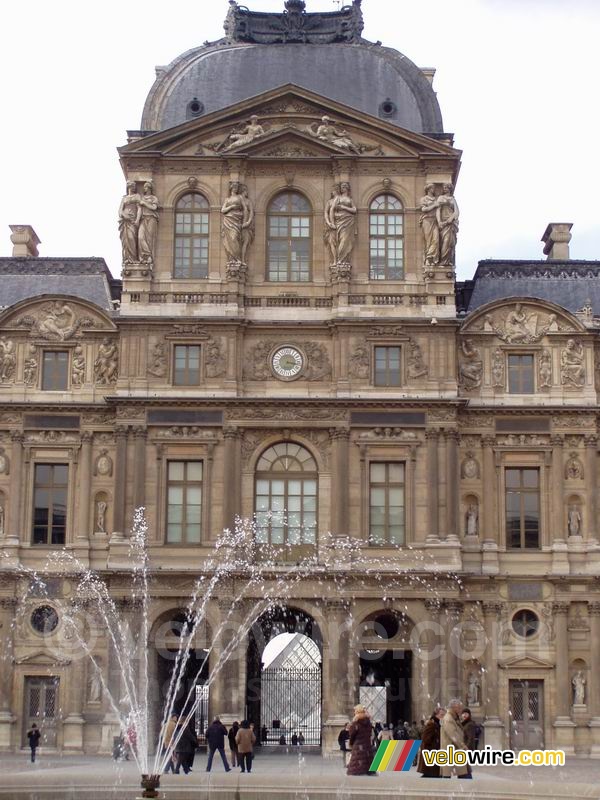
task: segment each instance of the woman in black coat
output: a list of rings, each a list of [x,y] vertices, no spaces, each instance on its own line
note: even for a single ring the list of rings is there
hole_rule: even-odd
[[[371,720],[365,708],[361,705],[357,705],[354,709],[355,714],[349,730],[349,743],[351,747],[351,755],[347,770],[347,775],[373,775],[377,773],[368,772],[373,759],[372,738],[372,729]]]
[[[445,709],[439,707],[432,715],[425,725],[421,737],[421,746],[418,757],[417,771],[425,778],[440,778],[440,767],[436,765],[428,766],[425,762],[422,754],[422,750],[439,750],[441,743],[441,720],[445,714]]]

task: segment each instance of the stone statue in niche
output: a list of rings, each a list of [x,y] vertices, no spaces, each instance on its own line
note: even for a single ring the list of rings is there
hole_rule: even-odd
[[[466,453],[467,457],[462,465],[461,477],[465,479],[472,480],[479,478],[479,465],[472,452],[470,451]]]
[[[140,262],[150,265],[154,263],[156,241],[157,237],[159,216],[158,211],[159,205],[157,197],[153,193],[153,184],[151,180],[144,183],[143,194],[139,200],[139,204],[140,212],[138,230],[138,257]]]
[[[78,386],[82,386],[85,380],[85,368],[86,366],[83,348],[81,344],[77,344],[73,351],[72,366],[72,384],[74,387]]]
[[[454,266],[455,262],[455,253],[459,224],[459,209],[453,194],[453,185],[444,183],[443,192],[437,199],[436,205],[437,211],[437,218],[440,234],[440,253],[439,264],[442,266]]]
[[[475,672],[471,672],[468,678],[467,701],[469,706],[480,704],[481,696],[481,687],[479,675]]]
[[[254,208],[246,190],[238,181],[231,181],[229,195],[221,207],[222,223],[222,239],[227,258],[228,267],[234,267],[238,269],[246,266],[246,251],[253,237],[254,223]]]
[[[411,338],[409,342],[407,362],[407,370],[409,378],[416,378],[424,376],[428,374],[428,368],[425,363],[420,345]]]
[[[226,373],[226,359],[221,350],[220,342],[211,338],[205,345],[205,370],[207,378],[215,378],[220,377]]]
[[[0,504],[0,537],[4,536],[5,532],[5,515],[4,506]]]
[[[96,527],[98,532],[102,533],[106,533],[106,521],[107,503],[101,500],[97,502],[96,507]]]
[[[151,362],[146,371],[153,376],[161,378],[166,376],[167,372],[167,349],[165,343],[159,340],[154,346],[151,358]]]
[[[119,234],[121,239],[123,263],[128,264],[138,263],[139,259],[138,244],[138,233],[141,216],[141,207],[140,203],[141,197],[137,192],[136,181],[127,181],[126,188],[126,193],[121,200],[118,215]]]
[[[102,449],[96,460],[94,467],[94,476],[111,477],[113,470],[113,463],[111,458],[108,454],[108,450]]]
[[[568,514],[568,533],[569,537],[574,536],[580,536],[582,527],[582,518],[580,510],[576,504],[569,507]]]
[[[578,670],[573,676],[572,680],[573,692],[573,705],[585,705],[585,693],[586,681],[585,676],[582,670]]]
[[[582,343],[570,338],[561,353],[561,385],[576,388],[583,388],[585,381],[584,350]]]
[[[370,367],[370,351],[368,345],[362,342],[357,344],[353,352],[349,358],[348,370],[350,377],[360,379],[365,379],[369,377]]]
[[[10,471],[10,464],[9,459],[5,452],[4,448],[0,447],[0,474],[4,474],[8,475]]]
[[[354,234],[357,209],[350,194],[350,183],[344,182],[336,188],[335,193],[327,204],[325,211],[326,234],[330,251],[333,257],[332,266],[340,266],[344,267],[350,265],[350,258],[354,245]]]
[[[262,136],[267,132],[263,126],[258,121],[258,116],[252,114],[250,121],[246,126],[245,130],[239,132],[234,132],[230,133],[223,148],[223,152],[249,144]]]
[[[317,123],[313,123],[308,129],[309,133],[317,138],[343,150],[357,154],[360,154],[360,149],[345,130],[336,128],[328,116],[323,116],[321,120],[321,124],[316,127]]]
[[[99,671],[96,669],[90,677],[88,689],[88,703],[101,703],[102,699],[102,680]]]
[[[94,363],[94,376],[98,384],[103,385],[107,385],[116,382],[118,375],[118,348],[116,343],[106,337],[99,348],[97,357]]]
[[[483,370],[483,363],[479,351],[470,339],[461,340],[461,348],[464,359],[459,362],[459,383],[463,389],[469,391],[480,387],[481,385]]]
[[[576,453],[572,451],[565,467],[565,478],[568,480],[582,480],[584,476],[583,471],[583,466]]]
[[[539,358],[538,381],[539,388],[550,388],[552,384],[552,369],[551,354],[549,350],[545,349],[542,352]]]
[[[493,355],[491,371],[492,371],[492,383],[495,388],[505,388],[505,361],[504,354],[500,348],[496,348]]]
[[[466,536],[478,536],[479,518],[478,506],[474,502],[468,506],[466,517]]]
[[[0,337],[0,383],[6,383],[12,379],[16,365],[15,343],[11,340],[4,337]]]
[[[437,198],[435,194],[435,186],[432,182],[425,186],[425,195],[421,198],[420,203],[421,214],[419,222],[422,230],[424,251],[424,262],[426,266],[435,266],[439,263],[440,245],[440,231],[437,219]]]
[[[33,345],[29,345],[28,352],[28,357],[25,359],[24,364],[23,378],[25,386],[34,386],[37,381],[38,362],[37,359],[37,348]]]

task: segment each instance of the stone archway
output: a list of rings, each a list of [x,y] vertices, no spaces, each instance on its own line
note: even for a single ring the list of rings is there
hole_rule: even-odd
[[[322,738],[322,659],[323,649],[321,632],[315,621],[308,613],[294,607],[277,607],[267,612],[255,623],[250,632],[248,646],[246,712],[247,718],[254,723],[261,745],[267,747],[288,747],[296,743],[309,747],[320,747]]]

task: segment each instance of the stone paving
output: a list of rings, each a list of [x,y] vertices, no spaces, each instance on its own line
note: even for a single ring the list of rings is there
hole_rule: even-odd
[[[209,775],[205,770],[206,756],[201,754],[196,757],[193,774],[164,776],[161,782],[161,796],[166,800],[321,800],[349,800],[354,797],[391,797],[412,800],[423,798],[469,798],[485,800],[525,800],[540,798],[556,800],[600,798],[600,761],[575,758],[568,759],[564,768],[479,768],[472,780],[424,780],[415,772],[354,778],[346,776],[340,760],[324,760],[320,756],[260,755],[256,758],[252,775],[241,775],[237,769],[225,775],[220,762]],[[28,752],[0,755],[0,798],[14,800],[95,800],[106,799],[133,800],[141,794],[135,765],[129,762],[116,763],[107,757],[62,757],[41,754],[35,766],[28,763]]]

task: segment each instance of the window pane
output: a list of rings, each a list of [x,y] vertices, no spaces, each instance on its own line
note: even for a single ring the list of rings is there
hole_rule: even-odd
[[[66,351],[44,351],[43,356],[42,379],[42,390],[64,390],[68,389],[68,370],[69,356]]]
[[[171,480],[183,480],[184,474],[184,462],[169,462],[168,471],[170,481]]]
[[[385,481],[386,471],[385,464],[375,463],[370,464],[371,477],[371,481],[381,482]]]

